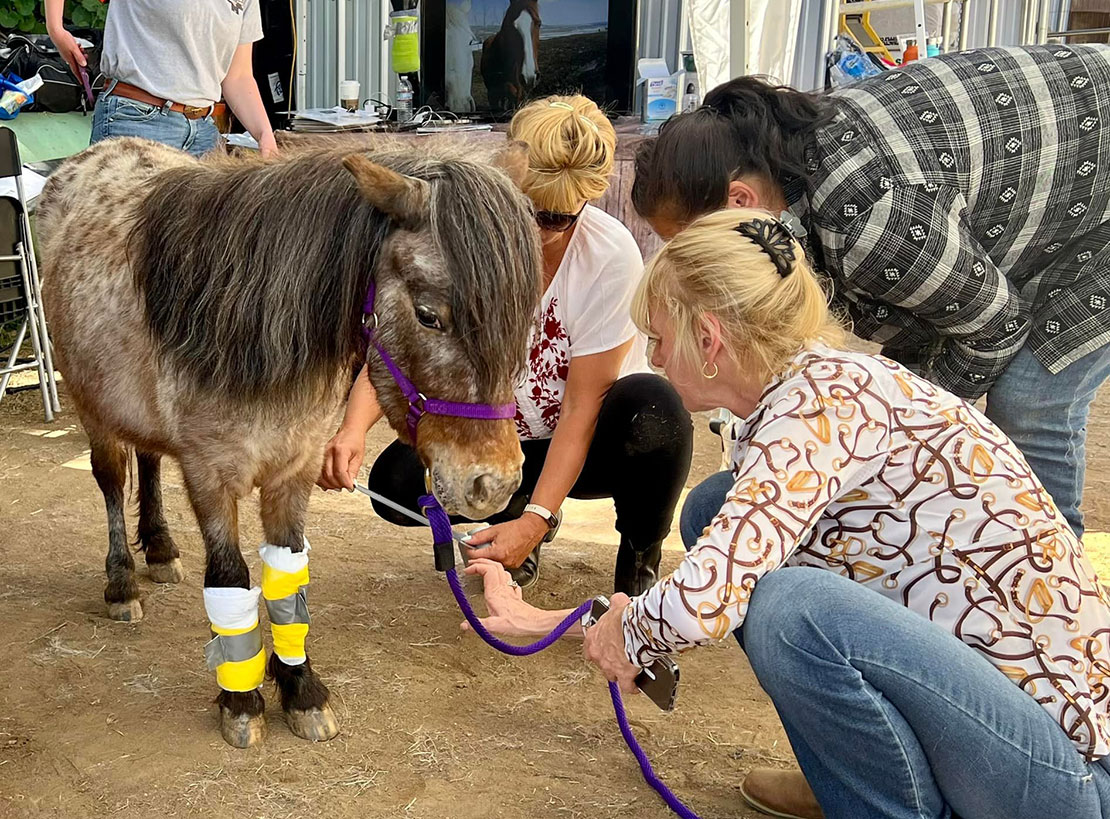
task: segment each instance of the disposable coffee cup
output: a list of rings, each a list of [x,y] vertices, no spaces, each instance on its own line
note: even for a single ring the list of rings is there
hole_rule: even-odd
[[[339,83],[339,95],[341,107],[349,111],[353,111],[359,109],[360,99],[360,83],[356,80],[344,80]]]

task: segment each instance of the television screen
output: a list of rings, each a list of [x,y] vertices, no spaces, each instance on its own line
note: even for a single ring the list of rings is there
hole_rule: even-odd
[[[427,101],[459,114],[475,113],[496,114],[511,112],[530,99],[553,94],[580,92],[615,111],[624,112],[630,108],[635,44],[635,0],[442,0],[442,24],[429,3],[425,3],[425,50],[424,72],[429,91],[440,98]]]

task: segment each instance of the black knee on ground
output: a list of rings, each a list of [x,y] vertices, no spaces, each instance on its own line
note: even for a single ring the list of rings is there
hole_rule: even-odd
[[[690,415],[683,405],[680,397],[668,381],[653,373],[638,373],[619,379],[611,388],[603,404],[602,413],[606,418],[606,425],[622,442],[621,452],[629,457],[656,454],[680,458],[692,451],[693,428]]]
[[[267,676],[274,681],[279,693],[283,710],[299,710],[304,711],[321,708],[328,703],[329,691],[312,669],[310,661],[307,656],[304,663],[294,666],[287,665],[275,654],[271,654],[267,665]]]
[[[408,509],[424,491],[423,478],[423,465],[414,449],[395,440],[376,458],[368,474],[367,483],[369,489]],[[413,520],[372,498],[371,503],[377,515],[385,521],[397,526],[414,526],[418,524]],[[412,511],[420,513],[418,509]]]

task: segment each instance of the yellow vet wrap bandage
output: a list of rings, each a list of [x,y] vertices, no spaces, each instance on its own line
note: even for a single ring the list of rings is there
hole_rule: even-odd
[[[262,593],[265,600],[270,621],[275,655],[286,665],[296,665],[306,662],[305,644],[310,622],[307,601],[307,586],[309,582],[308,559],[308,545],[306,541],[304,549],[295,553],[287,548],[265,544],[259,549],[263,562],[262,577]]]
[[[309,574],[307,565],[302,569],[294,573],[286,573],[263,563],[262,574],[262,590],[263,596],[267,601],[283,598],[297,593],[302,586],[307,586],[309,582]]]
[[[250,629],[239,632],[211,627],[218,640],[222,637],[241,637],[240,643],[247,653],[251,647],[257,646],[257,652],[246,660],[226,659],[215,667],[218,686],[223,690],[239,692],[251,691],[259,687],[264,680],[265,666],[265,653],[262,647],[261,632],[257,624]],[[236,656],[226,649],[230,640],[221,640],[226,655]]]
[[[258,621],[258,608],[259,588],[245,589],[234,587],[213,587],[204,589],[204,601],[214,638],[204,647],[208,667],[215,670],[219,686],[224,690],[242,692],[254,690],[262,684],[265,671],[265,657]]]

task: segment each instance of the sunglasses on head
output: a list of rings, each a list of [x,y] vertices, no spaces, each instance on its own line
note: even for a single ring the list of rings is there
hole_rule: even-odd
[[[577,213],[571,214],[548,211],[537,211],[535,215],[535,219],[538,226],[541,230],[556,232],[564,232],[570,229],[576,222],[584,209],[585,205]]]

